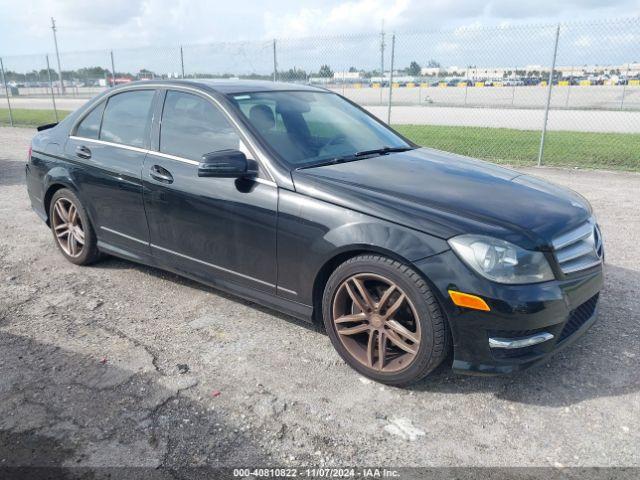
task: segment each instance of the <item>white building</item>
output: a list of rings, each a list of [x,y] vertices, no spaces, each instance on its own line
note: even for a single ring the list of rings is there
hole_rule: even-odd
[[[343,71],[341,72],[334,72],[333,79],[342,81],[345,80],[349,81],[353,81],[361,79],[361,73],[357,71],[355,72]]]

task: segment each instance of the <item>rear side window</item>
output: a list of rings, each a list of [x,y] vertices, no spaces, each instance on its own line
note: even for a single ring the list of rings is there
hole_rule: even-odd
[[[229,122],[219,109],[203,98],[192,94],[174,91],[168,91],[165,99],[161,124],[160,147],[161,152],[193,160],[200,160],[204,154],[225,149],[239,149],[241,140]]]
[[[98,139],[103,110],[104,110],[105,102],[103,102],[93,109],[82,121],[79,125],[76,131],[76,136],[93,139]]]
[[[104,112],[100,134],[100,140],[138,147],[145,147],[148,136],[152,112],[153,99],[155,92],[151,90],[127,92],[115,95],[109,99]]]

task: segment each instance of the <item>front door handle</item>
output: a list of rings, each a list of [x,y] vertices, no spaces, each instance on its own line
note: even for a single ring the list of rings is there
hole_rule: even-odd
[[[173,177],[169,171],[162,167],[158,165],[153,165],[150,170],[150,176],[154,179],[160,182],[165,183],[173,183]]]
[[[90,159],[91,157],[91,150],[87,147],[83,145],[78,145],[80,146],[77,146],[75,151],[76,155],[77,156],[84,159]]]

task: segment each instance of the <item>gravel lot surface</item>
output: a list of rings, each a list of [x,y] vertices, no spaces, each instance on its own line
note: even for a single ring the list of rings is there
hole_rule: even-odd
[[[149,466],[381,465],[454,466],[640,466],[640,312],[637,301],[640,284],[640,174],[530,168],[532,173],[578,190],[594,204],[607,247],[607,281],[602,297],[600,319],[586,336],[539,368],[514,377],[482,378],[453,375],[446,366],[411,389],[390,388],[363,379],[338,358],[325,334],[298,321],[162,271],[111,258],[88,268],[68,264],[56,250],[49,230],[30,209],[23,178],[24,159],[33,130],[0,128],[0,465]]]

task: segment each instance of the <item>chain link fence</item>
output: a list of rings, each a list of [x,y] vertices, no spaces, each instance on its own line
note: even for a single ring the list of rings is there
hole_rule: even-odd
[[[483,28],[471,27],[437,31],[373,32],[369,34],[246,42],[235,42],[68,53],[60,53],[61,83],[55,55],[3,56],[0,92],[0,124],[33,125],[55,121],[103,90],[129,81],[164,78],[225,78],[258,79],[316,85],[335,91],[356,102],[421,145],[508,164],[521,165],[541,164],[639,170],[640,166],[640,17],[584,23]]]

